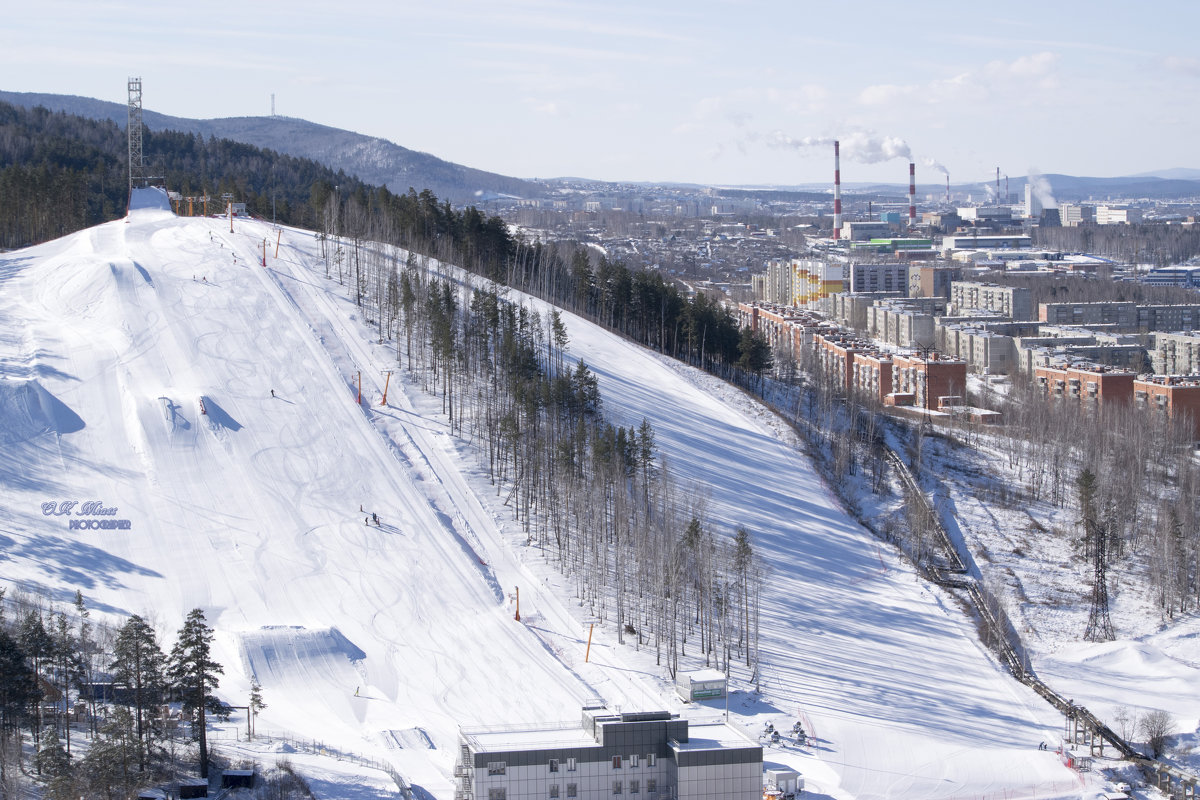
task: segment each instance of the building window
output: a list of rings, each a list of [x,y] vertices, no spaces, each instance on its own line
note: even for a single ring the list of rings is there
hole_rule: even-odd
[[[622,760],[621,756],[617,755],[612,757],[612,769],[620,769],[622,765]]]
[[[630,782],[629,791],[630,794],[639,794],[639,781],[634,780]]]
[[[488,793],[488,800],[506,800],[506,788],[489,788]]]
[[[567,798],[573,798],[577,797],[577,784],[573,783],[568,783],[567,785],[566,794]]]
[[[614,781],[613,786],[612,795],[621,795],[623,791],[623,785],[622,781]]]
[[[576,758],[572,757],[567,759],[567,771],[576,771],[577,765]]]
[[[655,793],[657,790],[657,784],[656,779],[647,779],[647,792],[651,793]]]
[[[549,798],[554,799],[559,798],[559,784],[550,784],[548,792]]]
[[[656,754],[652,753],[647,755],[647,766],[651,767],[655,766],[656,762]]]
[[[635,768],[639,766],[639,754],[634,754],[629,757],[630,767]]]
[[[487,769],[489,776],[504,775],[506,774],[506,762],[488,762]]]
[[[559,759],[549,759],[549,772],[553,773],[557,773],[559,770]]]

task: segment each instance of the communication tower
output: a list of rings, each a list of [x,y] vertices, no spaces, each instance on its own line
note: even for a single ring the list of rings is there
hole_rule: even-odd
[[[142,83],[140,78],[128,78],[128,142],[130,190],[143,187],[146,183],[145,165],[143,155]]]

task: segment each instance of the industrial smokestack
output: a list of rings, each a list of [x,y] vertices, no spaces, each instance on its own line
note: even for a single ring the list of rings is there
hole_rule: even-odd
[[[995,189],[996,197],[996,204],[999,205],[1000,203],[1000,169],[998,166],[996,169],[996,185]]]
[[[950,179],[948,173],[946,175],[946,202],[947,206],[951,206],[951,200]]]
[[[834,198],[833,239],[840,240],[840,230],[842,226],[842,213],[840,179],[840,142],[835,139],[834,144],[835,169]]]
[[[909,174],[910,178],[909,193],[908,226],[911,229],[916,227],[915,198],[915,163],[910,161],[909,168]]]

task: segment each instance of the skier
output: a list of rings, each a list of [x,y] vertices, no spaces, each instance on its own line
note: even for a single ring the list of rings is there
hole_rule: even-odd
[[[372,511],[371,517],[374,522],[378,527],[380,524],[379,519],[376,513]]]
[[[271,393],[271,397],[274,398],[275,398],[275,393],[273,387],[270,391]]]
[[[369,526],[370,522],[370,521],[369,517],[364,517],[364,524],[368,526]]]

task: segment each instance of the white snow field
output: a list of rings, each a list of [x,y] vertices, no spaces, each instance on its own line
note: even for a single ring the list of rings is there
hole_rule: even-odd
[[[92,608],[113,618],[143,613],[168,647],[188,610],[199,605],[216,631],[224,699],[241,706],[256,675],[268,704],[257,726],[385,760],[434,797],[450,799],[457,727],[577,718],[581,702],[596,696],[629,710],[651,706],[712,717],[724,706],[688,710],[677,701],[652,652],[617,645],[611,632],[598,630],[587,664],[585,612],[517,529],[463,444],[450,437],[438,401],[393,374],[385,407],[378,403],[395,351],[375,340],[336,281],[327,279],[313,234],[284,228],[275,258],[276,228],[253,220],[175,218],[155,190],[142,190],[129,217],[32,248],[0,256],[0,584],[45,592],[65,605],[79,588]],[[952,597],[929,585],[849,518],[772,418],[720,383],[641,350],[567,314],[572,351],[598,373],[607,414],[626,427],[650,418],[659,447],[682,484],[707,493],[709,516],[724,535],[745,524],[770,573],[764,597],[762,694],[752,694],[745,667],[735,668],[731,714],[755,734],[768,719],[786,732],[799,717],[817,739],[815,747],[767,747],[765,761],[792,765],[805,775],[810,796],[838,798],[1078,798],[1085,782],[1038,743],[1058,741],[1061,720],[1051,708],[997,667]],[[128,528],[70,529],[71,520],[128,520]],[[73,502],[96,501],[114,513],[83,516]],[[343,767],[330,795],[350,798]],[[523,622],[513,621],[512,594],[519,585]],[[355,403],[357,371],[363,375],[364,405]],[[381,515],[381,527],[363,524],[371,511]]]

